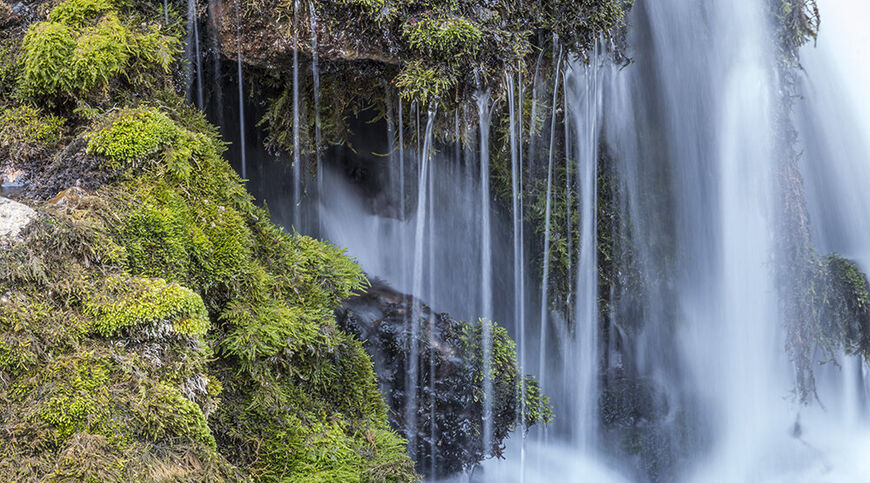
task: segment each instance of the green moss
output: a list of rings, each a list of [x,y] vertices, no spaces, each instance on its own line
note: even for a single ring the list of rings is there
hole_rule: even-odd
[[[439,18],[425,17],[421,19],[412,18],[407,21],[403,28],[403,34],[412,48],[424,53],[441,57],[458,56],[472,56],[479,51],[482,34],[478,27],[464,17],[453,17]]]
[[[14,419],[12,428],[19,428],[21,422],[36,423],[40,429],[37,437],[44,438],[44,443],[60,446],[77,433],[99,434],[118,444],[126,446],[141,438],[147,441],[163,441],[170,437],[214,447],[214,441],[201,408],[183,396],[180,391],[157,380],[144,377],[142,362],[133,357],[98,350],[80,352],[74,355],[62,356],[51,362],[33,376],[18,381],[11,391],[14,400],[25,405],[26,409]]]
[[[200,297],[191,290],[174,283],[167,283],[162,279],[130,278],[113,276],[100,281],[99,293],[85,302],[84,313],[93,318],[92,327],[101,336],[110,336],[125,328],[140,325],[147,326],[162,322],[170,323],[175,331],[181,334],[193,336],[204,335],[210,324],[207,312]]]
[[[95,27],[88,27],[81,30],[76,42],[76,46],[70,67],[74,90],[83,91],[106,86],[114,78],[124,73],[129,62],[131,49],[128,37],[130,33],[127,28],[123,26],[115,13],[109,13],[103,17]]]
[[[854,354],[870,355],[870,328],[867,323],[870,319],[870,285],[866,276],[854,262],[832,253],[822,260],[822,266],[824,281],[819,319],[822,326],[815,331],[819,334],[819,343],[832,358],[836,357],[837,350],[842,347],[849,353]]]
[[[153,156],[174,141],[179,135],[179,129],[170,118],[156,109],[144,107],[122,111],[107,128],[88,134],[88,151],[105,156],[111,162],[111,166],[120,167]]]
[[[95,96],[106,89],[113,80],[122,78],[132,83],[147,86],[147,81],[153,79],[149,72],[167,72],[179,47],[179,42],[175,37],[163,35],[155,28],[134,28],[122,22],[110,3],[98,0],[67,0],[52,10],[49,21],[36,23],[29,28],[23,40],[23,68],[19,85],[26,96],[39,99],[60,97]]]
[[[72,30],[64,24],[53,22],[40,22],[30,27],[24,39],[23,46],[23,66],[21,83],[24,92],[32,96],[58,93],[71,90],[73,86],[72,74],[69,68],[69,63],[75,54],[76,44]]]
[[[395,84],[400,90],[403,99],[413,102],[417,102],[421,105],[428,106],[433,100],[437,100],[446,94],[457,82],[454,74],[442,67],[430,65],[415,61],[407,64],[395,78]]]
[[[80,28],[88,26],[93,20],[98,18],[103,14],[107,13],[114,10],[116,6],[114,2],[109,0],[65,0],[58,5],[49,13],[49,21],[66,25],[75,28]]]
[[[60,141],[64,133],[65,120],[56,116],[43,114],[40,110],[29,106],[19,106],[0,110],[0,151],[5,151],[14,159],[29,157],[44,149],[56,146]]]

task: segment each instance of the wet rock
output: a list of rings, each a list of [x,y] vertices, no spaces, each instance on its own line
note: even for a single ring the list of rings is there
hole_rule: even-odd
[[[483,437],[483,403],[480,340],[480,324],[471,324],[456,320],[445,313],[435,313],[427,306],[376,281],[366,294],[349,299],[336,314],[342,328],[356,334],[372,357],[381,388],[390,409],[390,424],[407,438],[416,434],[416,444],[410,449],[417,462],[417,471],[432,477],[441,477],[471,468],[484,458]],[[493,442],[487,453],[501,455],[503,441],[515,427],[519,406],[519,373],[517,369],[513,343],[501,328],[494,326],[493,353],[511,354],[494,362]],[[414,340],[418,348],[418,383],[415,427],[409,428],[406,411],[408,396],[412,322],[416,318],[420,334]],[[527,390],[527,425],[549,418],[549,409]],[[537,383],[526,377],[526,383],[537,395]]]
[[[0,244],[15,242],[20,240],[19,235],[25,226],[36,217],[36,212],[32,209],[25,205],[11,200],[7,198],[0,197]]]

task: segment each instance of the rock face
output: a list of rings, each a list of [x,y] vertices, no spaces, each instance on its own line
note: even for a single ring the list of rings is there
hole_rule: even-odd
[[[0,197],[0,244],[7,242],[11,242],[18,241],[21,230],[32,220],[36,217],[36,212],[27,206],[11,200],[7,198]]]
[[[441,477],[468,469],[483,459],[486,453],[500,456],[503,441],[515,427],[520,404],[520,375],[516,362],[514,347],[505,330],[490,322],[471,324],[455,320],[445,313],[435,313],[426,305],[376,281],[367,293],[350,299],[337,312],[337,319],[342,328],[358,335],[373,360],[381,388],[391,409],[389,415],[392,426],[416,445],[410,449],[417,462],[417,470],[431,477]],[[493,324],[493,444],[486,452],[483,448],[483,411],[481,331],[482,324]],[[419,357],[419,372],[416,415],[416,427],[409,429],[406,412],[410,358],[411,322],[414,317],[419,325],[419,335],[416,339]],[[537,383],[528,376],[524,376],[526,392],[526,426],[550,420],[550,414],[547,400],[538,396]]]

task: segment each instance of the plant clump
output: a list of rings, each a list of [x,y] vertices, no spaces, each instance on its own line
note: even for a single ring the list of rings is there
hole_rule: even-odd
[[[177,38],[163,34],[157,26],[134,27],[122,21],[119,10],[106,0],[66,0],[50,11],[49,20],[32,24],[23,39],[20,84],[21,92],[28,97],[40,100],[54,100],[61,98],[98,97],[106,92],[112,82],[120,79],[131,85],[150,87],[160,84],[159,77],[168,73],[180,45]]]
[[[0,155],[4,155],[14,160],[22,160],[31,157],[45,149],[57,146],[61,140],[64,133],[65,119],[53,115],[45,114],[38,109],[28,105],[17,106],[0,111]]]

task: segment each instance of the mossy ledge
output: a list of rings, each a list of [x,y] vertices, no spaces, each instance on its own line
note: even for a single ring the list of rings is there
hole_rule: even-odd
[[[0,87],[0,172],[15,172],[28,183],[19,198],[39,212],[15,241],[5,241],[0,254],[0,431],[0,481],[418,481],[403,438],[392,429],[371,361],[360,340],[337,326],[334,311],[343,301],[369,287],[363,271],[341,249],[303,235],[287,233],[270,221],[268,210],[257,206],[223,156],[225,145],[209,123],[179,95],[184,66],[179,57],[182,19],[171,8],[164,23],[162,7],[143,0],[64,0],[53,4],[27,3],[26,13],[2,29],[0,78],[12,80]]]

